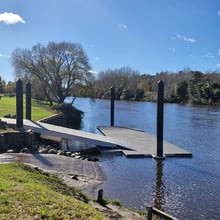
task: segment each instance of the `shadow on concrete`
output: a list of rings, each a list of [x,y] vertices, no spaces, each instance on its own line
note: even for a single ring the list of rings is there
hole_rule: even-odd
[[[43,125],[36,121],[30,120],[31,122],[44,130],[49,130],[43,126]]]
[[[40,154],[32,154],[34,158],[35,158],[45,165],[51,167],[54,165],[48,160]]]

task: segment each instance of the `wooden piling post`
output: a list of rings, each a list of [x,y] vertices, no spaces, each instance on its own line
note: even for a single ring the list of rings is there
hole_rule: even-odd
[[[162,80],[161,79],[158,83],[157,106],[157,155],[154,157],[157,159],[163,159],[166,157],[163,154],[163,126],[164,104],[164,84]]]
[[[147,220],[152,220],[152,211],[153,211],[152,207],[147,207]]]
[[[98,192],[97,202],[102,205],[104,204],[103,195],[103,189],[100,189]]]
[[[115,89],[113,85],[111,88],[111,104],[110,119],[110,125],[113,126],[114,126],[114,105],[115,93]]]
[[[31,85],[29,81],[26,85],[26,119],[32,120],[31,119]]]
[[[16,83],[16,127],[19,129],[23,128],[23,84],[20,78]]]

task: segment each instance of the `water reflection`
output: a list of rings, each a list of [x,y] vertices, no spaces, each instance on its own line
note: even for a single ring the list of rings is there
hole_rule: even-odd
[[[154,207],[155,207],[160,210],[162,210],[163,206],[165,203],[165,188],[163,176],[163,172],[164,164],[163,160],[157,160],[156,163],[156,174],[155,185],[153,186],[154,200]]]

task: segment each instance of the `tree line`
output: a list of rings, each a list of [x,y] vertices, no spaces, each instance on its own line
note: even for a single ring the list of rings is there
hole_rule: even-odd
[[[160,79],[164,82],[164,98],[166,102],[177,103],[209,104],[220,104],[220,74],[215,72],[209,73],[203,73],[200,71],[195,71],[187,69],[176,73],[164,72],[157,73],[156,75],[145,74],[141,74],[137,71],[135,71],[128,67],[123,67],[119,69],[109,70],[101,72],[98,77],[94,82],[94,96],[98,98],[110,98],[110,87],[114,84],[116,93],[115,98],[119,100],[151,101],[156,101],[157,95],[157,84]]]
[[[61,103],[69,96],[81,96],[106,99],[110,98],[110,90],[111,86],[115,86],[115,99],[120,100],[151,101],[156,101],[157,95],[157,84],[159,80],[163,80],[164,84],[164,95],[165,101],[175,103],[215,104],[213,105],[220,105],[220,73],[214,72],[205,73],[188,69],[183,70],[175,73],[167,72],[161,72],[154,75],[147,74],[142,74],[138,71],[126,66],[116,69],[109,69],[102,71],[96,76],[92,73],[88,57],[80,44],[62,42],[58,43],[50,42],[46,46],[38,44],[29,49],[16,49],[12,54],[12,64],[15,70],[16,77],[21,79],[25,82],[31,82],[32,86],[32,91],[33,98],[48,101],[51,105],[54,103]],[[7,85],[4,80],[0,77],[0,93],[12,94],[15,90],[15,82],[9,82]]]

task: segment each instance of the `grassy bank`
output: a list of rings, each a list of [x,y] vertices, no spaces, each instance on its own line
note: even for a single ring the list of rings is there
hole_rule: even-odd
[[[0,164],[0,219],[58,219],[98,219],[105,219],[102,215],[89,205],[87,203],[87,198],[75,189],[67,186],[56,177],[41,172],[26,165],[14,163],[9,164]]]
[[[62,182],[59,178],[39,171],[21,163],[13,163],[9,164],[0,164],[0,220],[27,219],[49,219],[53,220],[70,219],[106,219],[94,208],[88,204],[89,199],[78,190],[68,186]],[[32,120],[38,120],[49,116],[55,113],[44,103],[32,100]],[[0,118],[7,114],[16,115],[16,97],[3,97],[0,101]],[[24,116],[25,114],[25,98],[24,100]]]
[[[37,100],[32,100],[32,119],[34,120],[38,120],[49,116],[53,114],[55,113],[49,108],[49,106],[44,103],[40,102],[35,101]],[[2,97],[0,100],[0,107],[1,105],[0,112],[0,117],[2,117],[7,114],[15,115],[16,113],[16,97]],[[26,112],[25,103],[25,97],[23,102],[24,104],[24,117],[25,115],[25,110]]]

